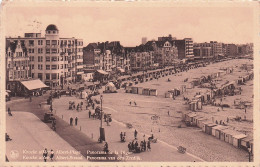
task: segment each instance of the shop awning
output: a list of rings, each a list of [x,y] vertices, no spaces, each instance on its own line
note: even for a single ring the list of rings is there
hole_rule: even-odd
[[[36,80],[22,81],[21,83],[29,90],[33,90],[43,88],[48,88],[48,86],[44,84],[41,80],[38,79]]]
[[[97,72],[104,75],[108,75],[109,74],[105,71],[101,70],[97,70]]]

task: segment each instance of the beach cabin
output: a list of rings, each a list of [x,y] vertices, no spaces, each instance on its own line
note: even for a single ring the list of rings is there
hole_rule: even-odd
[[[143,95],[148,95],[149,97],[150,93],[149,95],[150,91],[149,88],[144,88],[143,91]]]
[[[232,142],[233,146],[234,146],[238,148],[242,147],[241,146],[241,141],[242,139],[247,137],[247,135],[243,134],[237,134],[239,135],[234,135],[233,138],[233,144]]]
[[[185,121],[189,122],[192,126],[193,123],[193,119],[196,115],[197,117],[197,114],[192,112],[191,113],[187,113],[186,116],[186,117]]]
[[[143,94],[143,88],[142,87],[138,87],[138,94],[141,95]]]
[[[222,140],[229,143],[233,144],[232,137],[232,135],[236,135],[241,134],[236,131],[229,129],[224,129],[226,130],[222,130],[223,136],[221,136],[221,140]]]
[[[157,90],[155,89],[150,89],[149,95],[152,96],[157,96],[158,94]]]
[[[197,126],[202,129],[203,127],[203,122],[205,122],[209,120],[206,118],[198,118],[197,121]]]
[[[202,122],[202,131],[206,133],[206,129],[208,129],[206,127],[211,124],[212,124],[212,122],[208,120],[209,121]]]
[[[214,124],[216,123],[213,123],[209,122],[211,123],[206,123],[205,126],[205,133],[211,135],[212,135],[212,128],[218,125]]]
[[[198,120],[200,119],[204,119],[204,117],[202,116],[196,115],[198,116],[194,116],[193,119],[194,125],[198,127]]]
[[[246,149],[250,147],[253,151],[253,138],[249,136],[246,137],[242,139],[241,140],[241,148],[247,151],[248,150]]]
[[[165,94],[165,98],[172,98],[173,97],[173,93],[169,92],[166,92]]]
[[[202,103],[199,99],[197,102],[197,108],[198,110],[202,110]]]
[[[198,107],[197,106],[197,101],[191,101],[189,104],[189,110],[194,111],[196,111]]]
[[[204,96],[200,94],[201,95],[196,95],[195,98],[198,99],[202,102],[206,101],[205,100],[205,97]]]
[[[132,87],[132,93],[134,94],[138,94],[138,87]]]
[[[126,93],[131,93],[132,91],[132,87],[130,86],[126,86],[126,90],[125,88]]]
[[[220,125],[218,125],[212,128],[212,135],[219,139],[220,139],[220,136],[221,130],[224,130],[229,128],[226,126]]]

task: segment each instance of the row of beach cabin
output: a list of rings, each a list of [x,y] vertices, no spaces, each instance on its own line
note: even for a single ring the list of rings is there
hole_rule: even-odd
[[[206,118],[205,118],[201,116],[196,113],[192,112],[188,112],[186,113],[182,113],[182,120],[187,123],[188,122],[191,126],[195,126],[201,129],[205,133],[213,136],[220,140],[224,141],[236,147],[236,148],[240,148],[246,150],[250,147],[252,151],[253,147],[253,138],[235,130],[230,129],[230,127],[228,126],[216,124]]]
[[[158,94],[157,90],[156,89],[152,89],[140,87],[131,86],[127,86],[125,90],[127,94],[128,93],[143,95],[152,96],[157,96]]]

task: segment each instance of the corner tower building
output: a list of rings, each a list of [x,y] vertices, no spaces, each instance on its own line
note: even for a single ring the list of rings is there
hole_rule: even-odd
[[[59,35],[59,30],[56,25],[50,24],[45,31],[45,37],[41,37],[41,33],[25,33],[25,36],[23,38],[19,37],[15,38],[6,38],[6,48],[10,47],[10,43],[24,43],[24,48],[27,52],[29,59],[29,66],[28,79],[40,79],[46,84],[52,87],[65,84],[72,82],[80,81],[82,77],[83,71],[83,39],[67,38],[61,38]]]

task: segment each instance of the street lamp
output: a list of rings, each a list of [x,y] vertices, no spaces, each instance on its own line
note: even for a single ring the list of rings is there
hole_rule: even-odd
[[[102,126],[102,122],[103,114],[102,107],[103,97],[101,94],[100,98],[101,102],[101,114],[100,112],[101,118],[100,132],[100,140],[99,140],[101,144],[103,140],[104,142],[105,140],[105,131],[103,127]]]
[[[102,109],[102,103],[103,97],[104,96],[100,95],[101,105],[101,123],[100,127],[102,128],[102,114],[103,116]]]

